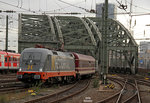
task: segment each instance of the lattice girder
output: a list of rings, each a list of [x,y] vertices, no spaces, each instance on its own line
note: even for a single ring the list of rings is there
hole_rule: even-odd
[[[103,27],[101,18],[84,18],[69,16],[56,16],[52,17],[45,15],[29,15],[21,14],[19,17],[19,41],[18,39],[19,45],[19,52],[20,52],[25,48],[30,47],[34,47],[37,43],[53,47],[54,48],[60,48],[61,45],[64,44],[64,48],[69,51],[79,52],[81,53],[88,54],[92,55],[100,61],[101,61],[100,53],[101,54],[103,55],[101,49],[101,45],[103,38],[102,39],[103,31],[102,27]],[[136,72],[138,56],[137,53],[138,47],[135,41],[127,29],[119,22],[115,20],[109,19],[108,22],[108,26],[107,30],[108,30],[107,40],[109,55],[109,57],[114,57],[112,58],[116,60],[115,62],[117,67],[120,63],[122,67],[127,67],[127,66],[131,68],[133,73]],[[114,62],[109,59],[110,61],[108,62]]]
[[[127,29],[119,22],[115,20],[109,19],[108,22],[108,26],[107,31],[108,29],[107,41],[108,51],[109,53],[113,51],[120,55],[120,58],[116,57],[116,55],[115,53],[109,54],[110,57],[114,57],[113,61],[116,58],[117,60],[116,65],[118,65],[120,69],[122,67],[124,66],[125,68],[130,68],[132,73],[133,73],[137,72],[138,58],[138,46],[133,38]],[[89,18],[98,24],[96,24],[100,30],[98,31],[101,31],[103,34],[102,29],[102,19],[98,18]],[[109,63],[115,63],[109,59],[110,60]],[[123,63],[127,63],[127,64],[125,67]],[[124,62],[120,63],[120,61],[125,61]],[[118,68],[117,66],[116,68]]]

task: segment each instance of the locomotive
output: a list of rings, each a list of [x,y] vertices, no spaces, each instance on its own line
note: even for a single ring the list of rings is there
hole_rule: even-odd
[[[19,64],[20,54],[16,53],[8,52],[4,51],[0,51],[0,73],[7,73],[8,71],[11,72],[17,72],[19,68]]]
[[[22,51],[20,59],[20,67],[18,72],[17,73],[17,79],[25,83],[33,83],[41,81],[44,82],[48,82],[53,83],[57,81],[67,81],[65,82],[72,81],[78,79],[79,79],[83,76],[90,76],[94,74],[95,72],[95,59],[91,56],[80,54],[79,53],[65,52],[51,50],[44,48],[27,48]]]

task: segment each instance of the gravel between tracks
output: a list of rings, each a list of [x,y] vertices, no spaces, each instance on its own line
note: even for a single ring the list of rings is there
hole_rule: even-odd
[[[112,95],[118,91],[120,87],[119,85],[114,83],[114,82],[111,81],[111,83],[115,84],[115,88],[113,89],[108,89],[103,91],[99,91],[99,88],[93,88],[93,84],[94,80],[92,80],[89,87],[88,87],[86,91],[83,92],[76,96],[74,96],[74,97],[62,102],[63,103],[96,103],[94,102],[99,101],[107,97]]]
[[[59,103],[88,103],[86,102],[91,103],[96,103],[94,102],[99,101],[112,95],[117,92],[120,88],[120,86],[112,81],[110,82],[114,84],[115,84],[115,88],[114,89],[110,89],[105,91],[99,91],[99,87],[97,88],[93,88],[93,83],[95,78],[94,77],[91,81],[90,86],[83,92],[79,94],[78,95],[66,100],[67,101],[63,101]],[[67,87],[71,85],[66,85],[64,86],[52,87],[43,89],[41,90],[40,91],[36,96],[31,96],[27,91],[23,93],[25,94],[19,93],[15,93],[10,96],[9,95],[11,102],[8,103],[24,103],[26,101],[36,98],[38,98],[45,95],[54,93],[62,90],[63,89],[67,88]],[[150,87],[145,86],[141,85],[140,88],[141,91],[145,91],[146,92],[142,92],[142,99],[141,97],[142,101],[144,99],[143,103],[148,103],[150,101],[150,97],[149,95],[150,91]],[[19,97],[15,97],[15,95],[19,95]]]
[[[91,103],[93,103],[100,100],[112,95],[112,94],[116,93],[119,89],[119,87],[118,89],[119,85],[115,84],[115,88],[113,89],[111,89],[103,91],[99,91],[99,87],[97,88],[93,88],[93,85],[94,79],[92,79],[89,87],[83,92],[76,96],[74,96],[74,97],[62,102],[63,103],[85,103],[83,102],[87,100],[85,99],[90,99],[94,102]],[[48,88],[47,88],[44,90],[43,88],[42,92],[39,93],[35,96],[31,96],[27,91],[23,93],[20,94],[20,93],[17,94],[21,96],[22,94],[22,97],[20,97],[21,99],[12,96],[11,98],[14,98],[8,103],[24,103],[26,101],[36,98],[38,98],[45,95],[54,93],[66,88],[71,85],[64,85],[66,86],[61,86],[57,88],[52,87]],[[115,83],[113,82],[111,81],[111,83]]]
[[[39,89],[38,94],[37,92],[35,96],[31,95],[31,93],[28,93],[28,91],[22,93],[18,93],[19,96],[20,94],[20,97],[16,98],[14,95],[14,98],[12,100],[11,99],[9,103],[23,103],[27,101],[41,97],[46,95],[55,93],[56,92],[61,91],[61,90],[69,87],[70,86],[74,84],[68,84],[70,85],[58,86],[54,85],[54,86],[47,88]],[[32,87],[35,89],[37,88]],[[31,90],[33,89],[28,89]]]

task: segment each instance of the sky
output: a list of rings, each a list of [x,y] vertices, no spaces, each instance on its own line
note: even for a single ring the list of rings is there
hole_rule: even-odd
[[[9,17],[9,46],[8,48],[12,50],[18,50],[18,43],[17,45],[18,39],[18,15],[19,13],[32,14],[40,14],[45,13],[48,15],[52,16],[63,15],[61,14],[55,14],[58,13],[64,13],[77,12],[82,14],[80,15],[76,15],[81,17],[85,16],[86,17],[92,16],[95,16],[95,14],[88,13],[84,10],[77,7],[81,7],[84,8],[88,10],[95,9],[95,5],[98,3],[102,3],[105,1],[103,0],[0,0],[0,10],[4,11],[7,10],[13,10],[17,12],[15,13],[0,13],[0,49],[4,50],[5,48],[5,35],[6,21],[5,19],[7,14]],[[150,26],[147,26],[145,25],[150,24],[150,0],[132,0],[133,1],[132,10],[132,20],[132,24],[131,29],[133,33],[133,35],[135,39],[144,38],[150,38]],[[129,24],[130,18],[128,14],[122,14],[130,12],[130,8],[131,0],[108,0],[110,2],[108,3],[113,3],[117,5],[117,20],[119,20],[128,30],[129,28]],[[119,3],[122,4],[127,5],[127,7],[126,11],[118,8],[119,7]],[[73,6],[66,4],[69,3],[74,5],[76,6]],[[149,12],[149,15],[145,15],[141,16],[141,14],[148,14]],[[138,44],[139,44],[139,40],[136,40]],[[64,3],[63,1],[67,2],[68,3]]]

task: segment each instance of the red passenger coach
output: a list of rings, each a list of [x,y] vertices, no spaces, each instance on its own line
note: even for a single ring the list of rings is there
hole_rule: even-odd
[[[95,66],[96,66],[95,62],[96,62],[94,58],[91,56],[81,54],[75,53],[73,53],[73,54],[75,58],[75,67],[76,73],[80,75],[80,76],[85,75],[90,75],[95,73],[95,68],[96,70]]]
[[[0,71],[1,73],[5,73],[9,71],[14,71],[14,72],[18,70],[19,68],[19,64],[20,54],[8,52],[2,51],[0,51]]]

